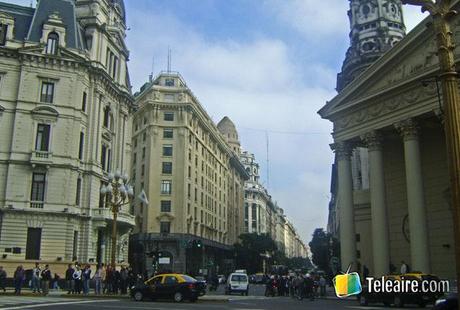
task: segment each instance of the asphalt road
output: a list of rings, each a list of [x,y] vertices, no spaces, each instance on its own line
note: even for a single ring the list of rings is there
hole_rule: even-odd
[[[314,301],[304,300],[300,301],[287,297],[278,297],[270,298],[260,297],[238,298],[225,302],[199,301],[195,303],[153,302],[147,301],[141,302],[137,302],[127,299],[103,299],[85,298],[45,297],[0,296],[0,309],[10,310],[23,309],[33,309],[56,310],[60,309],[71,310],[120,310],[125,309],[144,310],[161,310],[165,309],[172,310],[198,310],[203,309],[216,310],[221,309],[250,310],[277,310],[281,309],[285,310],[316,309],[326,310],[347,309],[386,309],[380,306],[366,307],[359,306],[355,300],[319,299]]]

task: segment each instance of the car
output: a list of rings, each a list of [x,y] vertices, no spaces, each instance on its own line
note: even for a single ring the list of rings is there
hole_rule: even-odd
[[[227,284],[225,290],[225,294],[228,295],[234,292],[240,293],[244,295],[248,296],[249,288],[249,282],[248,275],[245,273],[233,273],[228,277]]]
[[[435,300],[435,306],[434,304],[433,310],[454,310],[458,309],[458,293],[454,292]]]
[[[393,305],[397,307],[404,307],[405,304],[413,304],[421,306],[419,307],[424,307],[428,304],[433,304],[440,294],[438,293],[406,292],[402,293],[384,292],[373,292],[368,288],[367,283],[363,283],[362,292],[357,296],[361,306],[366,306],[371,303],[382,303],[386,306]],[[433,275],[418,273],[407,273],[409,274],[397,275],[387,275],[383,277],[387,281],[393,281],[393,282],[406,280],[417,281],[429,280],[430,281],[441,281],[437,276]]]
[[[199,295],[202,296],[206,294],[207,284],[207,283],[206,279],[202,276],[195,276],[194,279],[197,280],[197,286],[199,291]]]
[[[141,301],[147,298],[152,300],[159,299],[172,299],[176,302],[181,302],[186,299],[194,303],[198,299],[200,292],[199,282],[195,279],[187,275],[181,274],[173,274],[163,274],[155,276],[142,283],[132,286],[130,292],[132,298],[136,301]]]

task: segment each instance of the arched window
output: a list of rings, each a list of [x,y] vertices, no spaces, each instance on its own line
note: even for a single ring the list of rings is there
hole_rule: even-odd
[[[46,49],[45,51],[47,55],[48,54],[56,55],[59,43],[59,37],[57,33],[53,32],[49,33],[47,40]]]

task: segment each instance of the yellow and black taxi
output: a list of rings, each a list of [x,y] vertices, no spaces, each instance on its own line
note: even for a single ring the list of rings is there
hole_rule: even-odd
[[[163,274],[157,275],[140,284],[131,287],[131,297],[138,302],[148,298],[152,300],[159,299],[172,299],[176,302],[182,302],[183,300],[187,300],[194,302],[197,300],[200,294],[200,285],[194,278],[187,275],[171,273],[173,274]]]

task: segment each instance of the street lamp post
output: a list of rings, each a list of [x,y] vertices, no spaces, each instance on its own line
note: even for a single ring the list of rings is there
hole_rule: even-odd
[[[452,0],[402,0],[402,4],[410,4],[422,7],[422,12],[428,11],[432,17],[433,21],[433,28],[435,33],[438,51],[438,55],[440,66],[440,77],[444,102],[445,132],[447,148],[448,164],[450,174],[452,207],[453,212],[456,259],[457,284],[460,289],[460,202],[460,107],[458,78],[454,58],[454,51],[455,45],[453,41],[449,21],[457,12],[451,9]]]
[[[112,236],[111,261],[112,268],[116,268],[116,258],[117,236],[117,220],[120,209],[123,205],[128,205],[134,196],[134,191],[132,186],[128,182],[128,176],[117,171],[115,174],[110,173],[108,176],[108,184],[102,187],[100,191],[102,195],[106,198],[107,205],[113,213]]]

